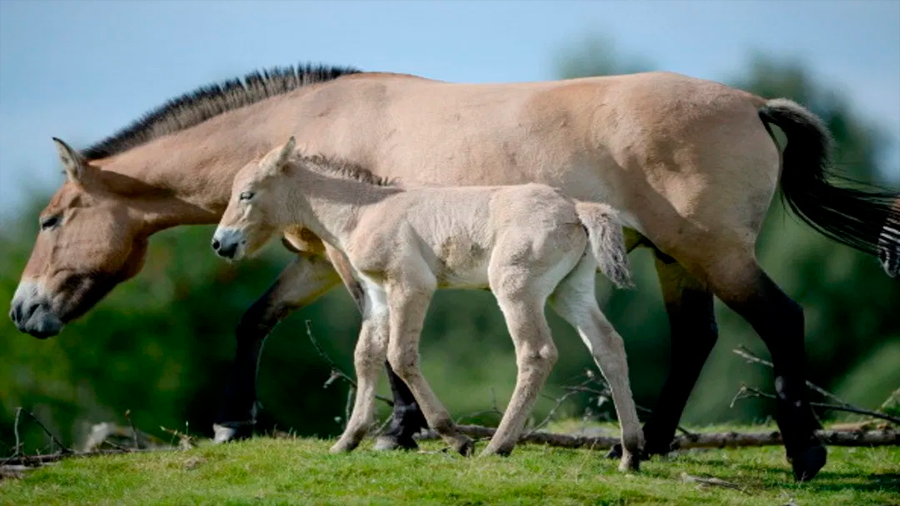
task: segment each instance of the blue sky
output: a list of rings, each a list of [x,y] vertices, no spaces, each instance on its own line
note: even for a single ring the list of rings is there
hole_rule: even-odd
[[[257,68],[309,61],[415,74],[443,80],[470,82],[524,81],[554,79],[559,52],[595,34],[611,38],[622,55],[644,58],[658,68],[716,80],[728,80],[742,75],[752,51],[804,61],[818,81],[844,94],[865,118],[886,130],[893,144],[883,158],[885,170],[900,182],[900,1],[747,1],[496,1],[324,2],[256,1],[159,1],[1,0],[0,5],[0,222],[15,213],[28,191],[53,189],[63,178],[49,137],[58,136],[80,148],[109,134],[165,100],[202,84],[239,75]]]

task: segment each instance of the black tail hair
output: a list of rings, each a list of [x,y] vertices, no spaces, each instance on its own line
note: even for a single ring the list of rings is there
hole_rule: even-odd
[[[869,185],[864,185],[832,172],[830,157],[833,141],[822,120],[806,109],[790,100],[773,99],[757,112],[763,122],[774,124],[781,128],[789,142],[784,150],[781,180],[782,195],[789,207],[800,219],[825,236],[864,252],[875,255],[879,249],[879,238],[888,220],[897,222],[900,218],[900,194]],[[833,182],[843,183],[838,187]]]

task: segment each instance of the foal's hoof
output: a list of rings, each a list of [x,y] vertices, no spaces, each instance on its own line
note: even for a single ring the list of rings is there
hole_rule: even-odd
[[[330,453],[335,454],[344,453],[348,453],[354,450],[358,445],[358,443],[352,441],[341,439],[330,448]]]
[[[624,472],[628,473],[633,472],[638,472],[640,469],[640,458],[636,455],[632,454],[622,455],[618,469],[620,472]]]
[[[509,456],[512,452],[513,446],[505,447],[507,446],[499,446],[495,448],[489,444],[482,452],[478,457],[484,457],[493,455],[497,455],[503,457]]]
[[[789,459],[792,465],[795,480],[800,481],[807,481],[813,479],[825,464],[827,459],[827,450],[823,445],[819,444],[801,451]]]
[[[252,435],[252,423],[240,422],[232,424],[227,422],[224,424],[213,424],[214,436],[213,440],[214,444],[219,444],[238,440],[249,439]]]
[[[403,436],[381,435],[375,440],[374,449],[378,451],[405,450],[418,450],[418,445],[414,438],[410,436]]]

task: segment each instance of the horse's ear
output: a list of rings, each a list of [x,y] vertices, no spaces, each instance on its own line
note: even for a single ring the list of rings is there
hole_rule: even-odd
[[[260,164],[265,170],[273,174],[282,171],[287,167],[290,157],[296,146],[295,138],[292,136],[284,146],[272,150],[264,157]]]
[[[85,173],[86,163],[82,156],[63,141],[55,137],[52,139],[55,144],[61,161],[64,167],[67,177],[70,182],[81,182]]]

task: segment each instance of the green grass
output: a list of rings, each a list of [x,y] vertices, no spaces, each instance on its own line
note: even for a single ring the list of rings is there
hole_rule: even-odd
[[[529,504],[552,505],[587,504],[680,504],[795,505],[900,505],[900,448],[830,448],[829,463],[814,481],[802,484],[794,483],[780,447],[683,452],[673,457],[643,462],[641,474],[627,476],[616,471],[617,462],[604,459],[602,452],[519,445],[511,457],[465,458],[441,452],[423,453],[405,452],[383,453],[372,451],[370,441],[351,455],[330,455],[327,440],[255,438],[249,441],[220,446],[207,446],[190,450],[71,459],[28,473],[24,479],[0,481],[0,504],[20,505],[91,504],[233,504],[446,505]],[[742,486],[742,491],[683,482],[682,473],[703,477],[715,477]],[[443,447],[439,442],[427,442],[422,448],[433,451]]]

